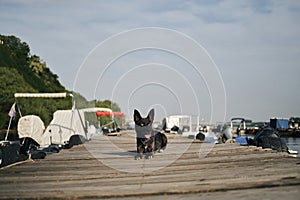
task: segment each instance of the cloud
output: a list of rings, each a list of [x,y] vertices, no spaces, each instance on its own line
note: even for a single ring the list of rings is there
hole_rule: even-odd
[[[161,27],[174,29],[190,36],[206,48],[213,58],[221,71],[226,87],[228,95],[228,117],[237,114],[246,115],[258,119],[264,119],[271,115],[290,115],[300,113],[299,109],[295,109],[291,104],[300,100],[300,95],[297,88],[300,83],[299,75],[300,47],[300,3],[296,1],[279,1],[265,0],[243,1],[228,0],[200,1],[195,0],[185,1],[178,0],[152,1],[66,1],[46,1],[30,0],[26,1],[10,0],[1,0],[0,5],[0,20],[1,34],[16,35],[29,44],[33,53],[41,56],[47,63],[51,70],[58,74],[60,80],[67,88],[72,89],[74,80],[77,70],[90,51],[98,44],[107,38],[122,31],[139,27]],[[247,100],[247,109],[239,103]],[[284,78],[283,82],[277,82],[275,77]],[[270,98],[274,102],[269,104]],[[257,114],[252,111],[257,109]],[[276,108],[272,114],[272,108]]]

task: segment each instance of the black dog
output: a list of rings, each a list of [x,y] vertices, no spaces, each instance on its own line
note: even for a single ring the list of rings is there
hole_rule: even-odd
[[[153,131],[152,126],[152,125],[154,118],[154,109],[151,109],[147,117],[146,118],[142,118],[140,114],[137,110],[134,110],[135,131],[137,135],[136,139],[137,145],[137,151],[136,160],[141,159],[143,158],[143,154],[146,154],[146,158],[149,159],[153,158],[154,154],[154,152],[161,152],[166,149],[167,143],[167,137],[162,133]]]

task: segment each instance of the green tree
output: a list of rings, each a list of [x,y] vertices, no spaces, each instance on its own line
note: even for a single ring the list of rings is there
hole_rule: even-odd
[[[14,93],[21,92],[38,92],[30,86],[19,73],[15,68],[4,67],[0,67],[0,83],[1,81],[0,88],[0,128],[6,128],[4,127],[8,125],[9,116],[8,118],[8,113],[11,107],[15,100],[14,99]]]
[[[27,68],[29,60],[30,50],[29,45],[24,42],[23,42],[18,38],[14,36],[6,36],[0,35],[0,41],[1,39],[0,48],[0,66],[6,66],[20,68]]]
[[[105,100],[103,101],[97,101],[95,102],[95,106],[98,107],[109,108],[113,110],[111,111],[117,112],[121,112],[121,110],[118,104],[114,102],[113,102],[110,100]]]
[[[28,45],[15,36],[6,36],[0,35],[0,110],[0,129],[4,129],[7,128],[9,117],[7,115],[13,102],[15,101],[14,97],[14,93],[51,92],[68,92],[60,83],[57,75],[52,73],[46,65],[46,62],[42,61],[40,57],[36,55],[30,55],[30,49]],[[23,115],[31,114],[35,114],[40,116],[46,125],[50,122],[54,111],[58,109],[71,109],[72,103],[70,99],[17,99],[21,111]],[[17,122],[19,116],[16,117],[14,122]],[[16,123],[12,124],[15,128]]]
[[[32,57],[31,55],[29,67],[35,74],[40,75],[41,75],[46,67],[46,63],[45,62],[41,62],[40,57],[35,55],[33,55]]]

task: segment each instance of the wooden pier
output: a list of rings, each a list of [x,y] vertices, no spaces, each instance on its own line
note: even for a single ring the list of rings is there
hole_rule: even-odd
[[[210,199],[281,199],[299,199],[300,193],[300,159],[292,157],[285,153],[280,153],[270,150],[247,146],[241,146],[237,143],[233,144],[220,144],[202,143],[194,140],[173,135],[168,136],[169,144],[165,152],[156,154],[152,160],[134,160],[135,150],[135,138],[133,132],[126,132],[119,136],[96,136],[90,141],[83,145],[75,146],[71,149],[65,149],[56,154],[48,155],[44,160],[29,160],[24,163],[0,169],[0,199],[99,199],[103,198],[120,199],[197,199],[201,198]]]

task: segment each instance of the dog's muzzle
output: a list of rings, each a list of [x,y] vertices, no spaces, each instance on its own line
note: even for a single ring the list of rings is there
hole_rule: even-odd
[[[146,139],[150,139],[151,137],[151,133],[147,133],[144,135]]]
[[[152,134],[152,127],[150,126],[143,126],[143,127],[136,125],[135,128],[136,133],[138,138],[143,138],[150,139],[152,135],[151,132]]]

